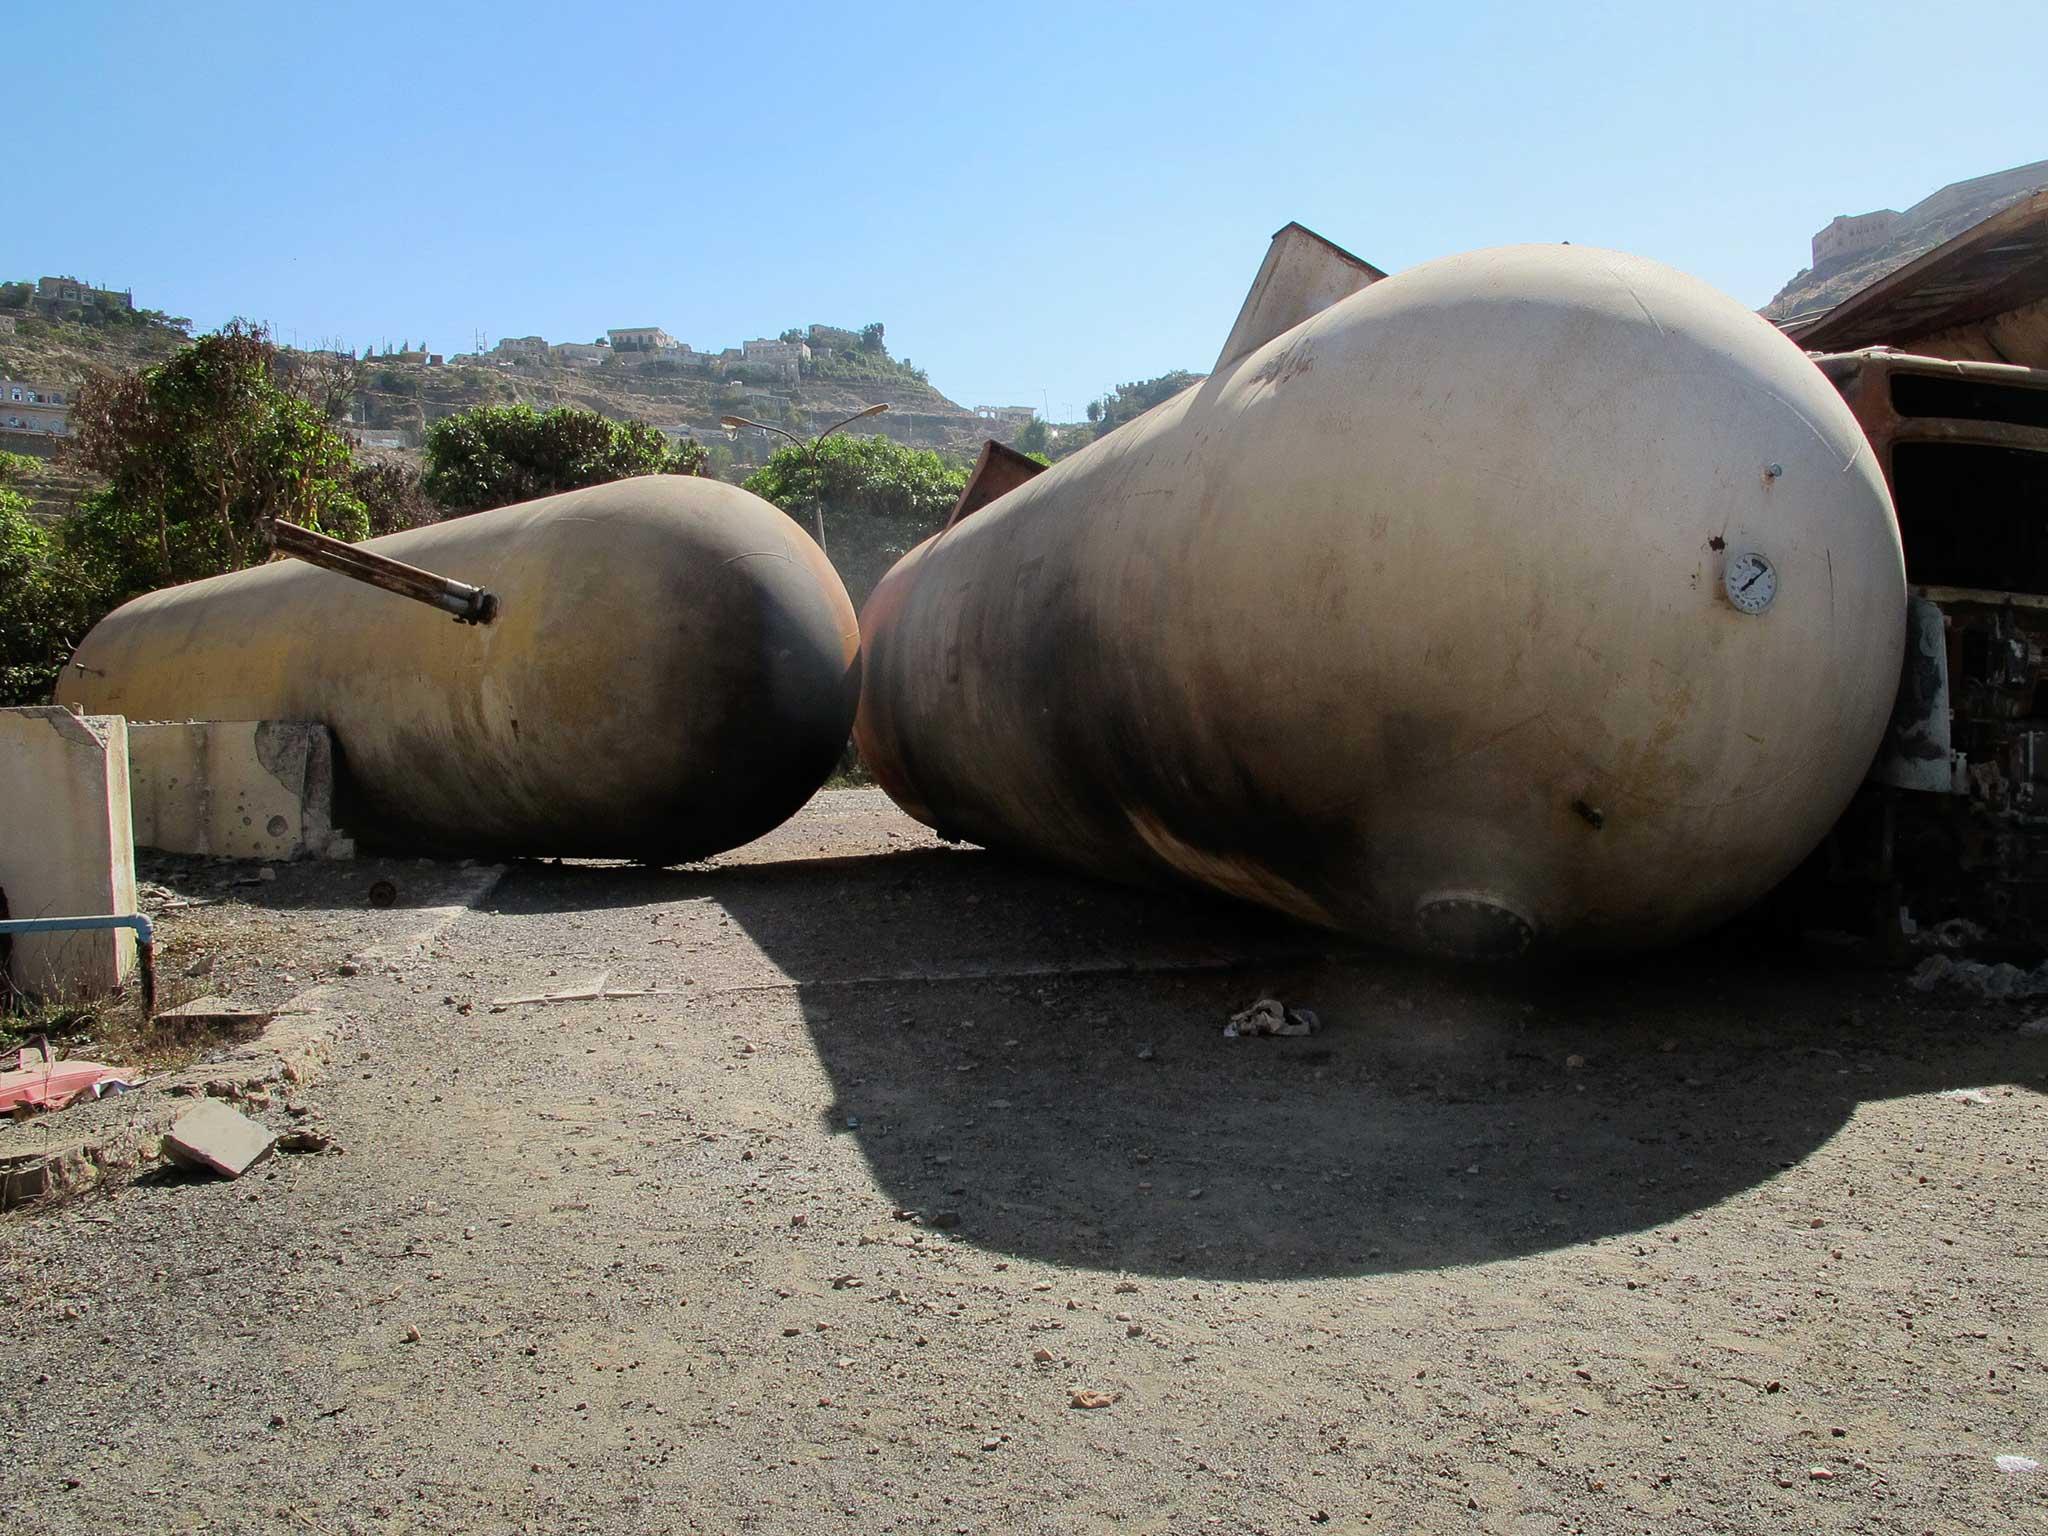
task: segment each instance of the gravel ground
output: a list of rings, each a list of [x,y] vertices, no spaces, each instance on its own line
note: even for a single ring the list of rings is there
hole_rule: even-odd
[[[270,1115],[320,1125],[345,1153],[274,1159],[232,1185],[153,1171],[84,1200],[0,1217],[0,1504],[10,1531],[793,1531],[1936,1532],[2048,1529],[2048,1471],[2002,1471],[2000,1455],[2048,1460],[2048,1230],[2042,1188],[2048,1036],[2020,1030],[2028,1011],[1952,1003],[1735,932],[1677,954],[1540,971],[1456,971],[1349,946],[1230,906],[1108,888],[940,845],[870,791],[843,791],[748,850],[684,871],[522,864],[415,962],[343,977],[350,1029],[331,1073]],[[336,970],[370,918],[284,871],[215,913],[218,934],[290,932],[234,977],[237,994]],[[1268,992],[1322,1015],[1314,1037],[1224,1040],[1225,1017]],[[493,999],[591,987],[640,995],[493,1009]]]

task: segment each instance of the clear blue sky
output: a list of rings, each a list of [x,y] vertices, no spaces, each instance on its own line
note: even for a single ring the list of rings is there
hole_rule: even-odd
[[[243,313],[304,344],[421,339],[447,353],[511,333],[587,341],[606,327],[654,323],[703,348],[810,322],[886,322],[890,345],[963,403],[1048,405],[1061,418],[1115,382],[1211,362],[1273,229],[1295,218],[1389,270],[1479,245],[1560,238],[1641,252],[1695,272],[1756,307],[1806,261],[1808,236],[1834,214],[1905,206],[1948,181],[2048,156],[2048,12],[2038,0],[1968,4],[1465,5],[1057,5],[421,3],[370,7],[293,3],[72,4],[10,7],[1,71],[10,145],[0,182],[0,277],[75,272],[209,327]]]

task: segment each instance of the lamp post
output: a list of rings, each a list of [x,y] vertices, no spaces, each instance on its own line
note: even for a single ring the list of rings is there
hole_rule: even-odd
[[[729,440],[736,440],[740,428],[752,427],[784,437],[804,452],[807,465],[815,472],[817,447],[828,437],[853,422],[885,412],[889,408],[887,403],[877,403],[866,407],[829,427],[807,441],[778,426],[733,415],[721,416],[720,423]],[[825,547],[825,537],[822,519],[822,488],[813,488],[812,505],[815,537],[822,551]]]

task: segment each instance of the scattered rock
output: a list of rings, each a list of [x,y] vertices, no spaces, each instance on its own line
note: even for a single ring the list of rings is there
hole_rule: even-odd
[[[1121,1398],[1121,1392],[1110,1392],[1093,1389],[1080,1389],[1073,1392],[1070,1399],[1070,1406],[1075,1409],[1090,1410],[1105,1408],[1113,1404]]]
[[[332,1138],[316,1130],[302,1128],[287,1132],[278,1137],[276,1144],[278,1151],[294,1154],[318,1154],[332,1149],[339,1150]]]
[[[1944,954],[1933,954],[1921,962],[1910,976],[1909,983],[1915,990],[1924,993],[1932,992],[1953,974],[1955,962]]]
[[[2008,962],[1989,965],[1973,960],[1955,960],[1945,953],[1936,953],[1923,960],[1909,978],[1909,986],[1926,994],[1944,987],[1994,1001],[2048,996],[2048,962],[2030,972]]]
[[[1246,1009],[1232,1016],[1223,1029],[1224,1039],[1267,1035],[1278,1036],[1301,1036],[1314,1033],[1319,1027],[1318,1017],[1313,1011],[1305,1009],[1290,1009],[1276,998],[1262,998]]]
[[[1999,1470],[2012,1474],[2029,1474],[2038,1470],[2041,1464],[2035,1459],[2022,1455],[2002,1454],[1996,1457],[1996,1464]]]
[[[163,1138],[162,1150],[167,1157],[186,1166],[211,1171],[229,1179],[237,1178],[269,1154],[276,1144],[276,1136],[267,1128],[209,1097],[181,1116]]]
[[[1033,1350],[1031,1357],[1034,1362],[1041,1364],[1047,1364],[1052,1363],[1055,1357],[1049,1349],[1042,1346]]]

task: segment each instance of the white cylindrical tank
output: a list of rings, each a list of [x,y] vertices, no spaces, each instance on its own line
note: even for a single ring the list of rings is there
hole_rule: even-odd
[[[946,833],[1124,878],[1181,877],[1327,925],[1466,956],[1514,953],[1532,943],[1641,946],[1679,938],[1754,902],[1819,842],[1871,763],[1897,687],[1906,606],[1900,540],[1879,467],[1841,398],[1794,344],[1723,294],[1658,263],[1589,247],[1527,246],[1477,252],[1418,267],[1347,297],[919,546],[878,587],[862,617],[866,675],[857,739],[882,783],[904,807]]]
[[[774,506],[736,487],[696,477],[649,476],[557,495],[368,541],[369,549],[490,590],[500,599],[497,619],[481,627],[312,565],[286,560],[141,596],[108,615],[82,642],[58,687],[59,702],[139,719],[310,719],[331,727],[355,801],[350,829],[467,853],[628,857],[669,864],[735,847],[773,828],[803,804],[833,769],[846,743],[859,688],[858,624],[840,579],[810,536]]]

